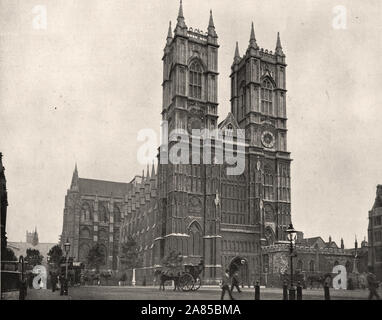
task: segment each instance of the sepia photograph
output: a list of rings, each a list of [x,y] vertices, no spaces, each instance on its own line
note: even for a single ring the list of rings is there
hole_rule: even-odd
[[[241,316],[250,314],[241,300],[377,300],[381,297],[382,265],[382,89],[382,2],[378,0],[145,0],[0,0],[0,198],[1,220],[1,300],[126,300],[133,300],[140,304],[130,306],[140,320],[148,316],[178,317],[208,315]]]

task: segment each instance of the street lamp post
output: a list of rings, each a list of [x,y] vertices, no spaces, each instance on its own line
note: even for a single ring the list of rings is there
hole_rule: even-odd
[[[68,258],[71,244],[70,243],[68,239],[67,240],[64,245],[64,247],[66,255],[65,273],[65,287],[64,294],[67,295],[68,295]]]
[[[296,230],[294,229],[292,224],[291,223],[286,231],[288,235],[288,239],[290,243],[290,283],[289,296],[289,300],[295,300],[296,296],[296,292],[295,288],[293,284],[293,257],[294,247],[294,243],[296,239]]]

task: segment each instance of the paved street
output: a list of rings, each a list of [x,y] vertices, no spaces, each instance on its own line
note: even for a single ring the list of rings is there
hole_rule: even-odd
[[[49,290],[36,290],[30,289],[28,292],[27,300],[48,300],[52,299],[57,300],[65,300],[69,299],[78,300],[161,300],[215,300],[220,299],[220,289],[217,287],[203,287],[195,292],[175,292],[170,288],[165,291],[159,291],[157,287],[127,287],[105,286],[84,286],[80,287],[70,288],[69,292],[69,296],[65,297],[59,295],[59,291],[53,293]],[[332,300],[338,300],[367,299],[368,294],[368,290],[356,290],[352,291],[342,290],[332,290],[330,291]],[[261,300],[282,300],[282,290],[277,288],[261,288]],[[303,291],[303,300],[323,300],[323,290],[312,290],[308,289]],[[254,300],[254,289],[245,288],[241,294],[234,292],[234,298],[238,300]]]

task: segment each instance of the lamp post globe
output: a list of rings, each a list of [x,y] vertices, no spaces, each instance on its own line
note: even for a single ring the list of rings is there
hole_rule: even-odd
[[[68,239],[67,239],[65,243],[64,244],[64,249],[66,254],[68,255],[69,253],[71,244],[70,243]]]
[[[295,288],[293,284],[293,263],[294,247],[297,231],[296,231],[291,223],[288,227],[286,231],[288,240],[290,243],[290,283],[289,296],[289,300],[295,300],[296,298],[296,292]]]
[[[68,238],[64,244],[64,248],[66,255],[65,272],[65,287],[64,294],[67,295],[68,295],[68,256],[70,251],[70,247],[71,245]]]

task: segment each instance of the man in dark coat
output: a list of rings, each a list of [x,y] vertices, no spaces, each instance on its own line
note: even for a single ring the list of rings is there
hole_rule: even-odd
[[[231,291],[232,294],[234,288],[236,288],[239,293],[241,293],[241,291],[239,285],[239,275],[237,271],[233,274],[232,280]]]
[[[367,280],[369,291],[369,295],[368,299],[371,300],[372,300],[374,296],[375,296],[378,301],[380,298],[380,297],[377,291],[379,284],[377,280],[375,275],[369,271],[367,275]]]
[[[231,300],[235,300],[234,299],[232,296],[231,291],[229,287],[231,284],[231,278],[229,274],[229,270],[227,268],[223,274],[222,281],[221,289],[222,287],[221,300],[225,299],[224,298],[225,294],[225,292],[228,292],[228,294]]]
[[[54,293],[57,287],[57,281],[58,281],[56,272],[52,272],[51,275],[52,293],[53,291]]]

